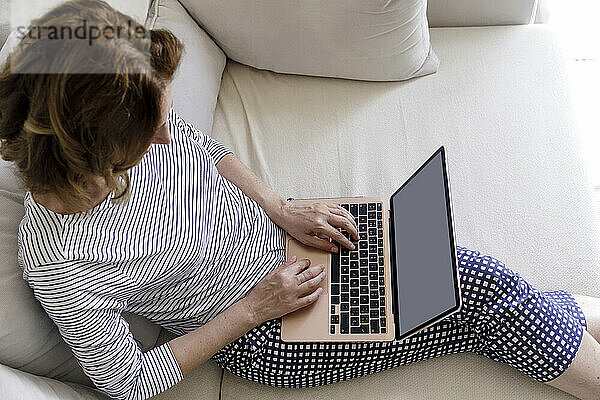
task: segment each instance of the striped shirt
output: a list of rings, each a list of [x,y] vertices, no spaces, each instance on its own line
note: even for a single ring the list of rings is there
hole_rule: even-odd
[[[230,151],[183,120],[171,108],[168,121],[172,137],[170,145],[155,145],[130,172],[131,196],[126,204],[112,204],[112,194],[88,213],[65,215],[55,213],[36,203],[29,192],[25,197],[25,215],[20,225],[18,259],[25,279],[71,349],[83,369],[98,389],[116,399],[146,399],[167,389],[182,379],[183,375],[168,343],[142,354],[120,313],[127,311],[144,317],[177,334],[185,334],[206,323],[242,297],[270,271],[280,265],[284,258],[285,236],[283,230],[273,223],[259,205],[217,172],[216,163]]]

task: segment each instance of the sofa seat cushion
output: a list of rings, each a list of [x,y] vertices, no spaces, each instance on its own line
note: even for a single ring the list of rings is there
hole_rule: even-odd
[[[367,399],[414,400],[446,400],[450,399],[473,400],[573,400],[573,397],[553,388],[530,379],[523,379],[523,374],[513,368],[472,353],[448,355],[422,361],[339,383],[317,387],[298,389],[275,388],[245,380],[225,371],[222,386],[222,400],[274,400],[291,399],[296,400]]]
[[[276,74],[229,62],[225,71],[216,111],[213,136],[228,146],[282,196],[296,198],[365,195],[391,195],[441,144],[446,146],[455,217],[457,244],[495,255],[543,289],[561,288],[600,295],[600,241],[594,215],[592,193],[570,104],[566,76],[554,35],[546,26],[528,26],[432,29],[433,44],[445,60],[437,74],[405,82],[363,82]]]
[[[566,76],[556,38],[546,26],[527,26],[431,29],[432,44],[443,61],[437,74],[399,83],[364,82],[275,74],[229,61],[224,73],[212,135],[231,149],[282,196],[299,198],[368,195],[390,195],[441,145],[446,145],[457,243],[495,257],[543,291],[561,289],[588,295],[600,296],[600,235],[594,212],[592,192],[570,103]],[[293,392],[252,384],[226,373],[223,385],[223,399],[339,398],[350,393],[357,398],[442,399],[450,397],[465,399],[569,399],[568,395],[536,382],[508,366],[474,354],[459,354],[422,362],[344,384]]]

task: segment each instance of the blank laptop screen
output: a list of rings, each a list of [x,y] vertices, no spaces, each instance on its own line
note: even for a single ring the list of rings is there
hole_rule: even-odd
[[[394,222],[395,265],[398,289],[397,300],[401,335],[426,323],[457,306],[454,279],[455,268],[454,263],[455,249],[450,238],[443,164],[443,154],[441,150],[418,172],[391,198]]]

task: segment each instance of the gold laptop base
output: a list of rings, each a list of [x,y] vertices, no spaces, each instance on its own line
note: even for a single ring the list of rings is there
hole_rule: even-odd
[[[394,341],[395,333],[394,317],[392,313],[392,301],[390,259],[389,251],[390,247],[389,239],[389,213],[387,200],[376,197],[354,197],[350,198],[318,199],[336,204],[362,204],[370,202],[381,202],[385,222],[383,226],[384,248],[384,268],[387,333],[354,334],[330,333],[330,312],[331,308],[329,290],[331,283],[331,253],[312,247],[307,246],[288,235],[286,241],[286,259],[295,255],[298,260],[305,259],[311,260],[311,265],[324,264],[327,269],[327,279],[322,281],[321,285],[323,292],[315,303],[282,317],[281,337],[283,341],[290,342],[350,342],[373,341]],[[295,202],[314,202],[315,198],[308,200],[291,200]]]

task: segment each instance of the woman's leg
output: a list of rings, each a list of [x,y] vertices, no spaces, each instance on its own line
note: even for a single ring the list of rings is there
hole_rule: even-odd
[[[587,324],[587,332],[584,333],[584,337],[574,360],[567,370],[557,378],[546,383],[554,387],[569,393],[581,399],[590,400],[600,400],[600,345],[597,340],[600,339],[600,299],[595,297],[573,294],[574,299],[581,308],[585,317]]]
[[[581,308],[586,317],[587,323],[587,330],[596,340],[596,341],[600,342],[600,298],[576,294],[573,294],[573,296]]]
[[[575,358],[569,368],[558,377],[545,383],[551,386],[566,392],[582,400],[600,400],[600,344],[586,331],[584,331],[584,336]]]
[[[213,358],[219,365],[237,375],[264,384],[286,387],[308,387],[340,381],[410,363],[447,354],[471,351],[512,366],[538,381],[547,382],[557,377],[568,368],[582,342],[585,320],[570,294],[560,291],[544,293],[533,288],[517,274],[508,269],[497,259],[457,246],[461,292],[463,306],[459,312],[402,341],[358,343],[286,343],[281,341],[279,319],[268,321],[222,349]],[[585,341],[583,349],[587,348],[589,343]]]

